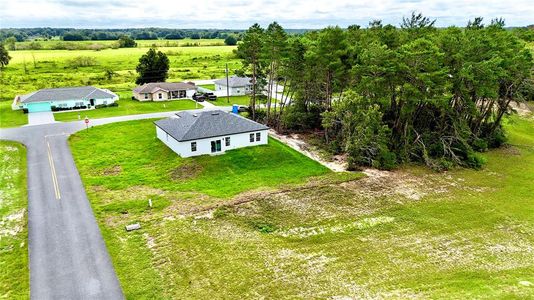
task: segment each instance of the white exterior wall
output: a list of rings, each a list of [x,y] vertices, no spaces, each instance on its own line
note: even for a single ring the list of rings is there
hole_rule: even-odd
[[[180,142],[177,141],[160,128],[156,126],[157,137],[165,144],[175,152],[182,157],[189,157],[203,155],[207,154],[212,155],[221,154],[228,150],[236,149],[250,146],[263,145],[268,143],[268,130],[264,130],[247,133],[243,133],[226,136],[215,137],[190,141]],[[211,151],[211,142],[216,140],[221,140],[221,151],[213,153]],[[191,142],[197,142],[197,151],[193,152],[191,150]],[[261,136],[260,141],[255,141],[255,136],[256,132],[260,132]],[[226,146],[225,141],[225,137],[230,137],[230,146]],[[254,142],[250,142],[250,134],[254,133]]]
[[[231,96],[246,95],[252,93],[252,85],[248,85],[250,86],[234,87],[230,87],[229,91],[229,95]],[[218,91],[226,91],[226,85],[215,84],[215,90]]]
[[[64,100],[62,101],[49,101],[51,104],[51,106],[60,107],[66,107],[68,108],[78,106],[89,106],[90,104],[90,100]],[[113,98],[99,99],[95,99],[94,101],[94,105],[104,104],[105,100],[107,104],[111,104],[117,100],[119,100],[114,97]],[[23,103],[22,106],[23,108],[27,108],[27,103]],[[76,105],[76,103],[84,103],[81,105]]]
[[[190,90],[186,90],[186,97],[192,99],[193,96],[196,92],[196,90],[192,89]]]

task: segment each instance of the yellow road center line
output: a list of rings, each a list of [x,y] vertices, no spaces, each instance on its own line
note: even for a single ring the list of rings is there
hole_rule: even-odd
[[[51,175],[53,182],[54,190],[56,199],[60,200],[60,192],[55,167],[53,160],[53,158],[49,142],[47,141],[48,152],[48,156],[51,169]]]

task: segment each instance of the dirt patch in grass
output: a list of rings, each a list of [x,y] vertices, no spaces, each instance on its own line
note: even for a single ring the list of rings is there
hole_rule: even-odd
[[[503,152],[504,154],[516,156],[522,155],[521,154],[520,150],[516,147],[515,146],[506,144],[507,145],[503,145],[499,150]]]
[[[105,176],[115,176],[121,173],[122,172],[122,168],[120,165],[116,165],[111,167],[106,168],[102,171],[102,175]]]
[[[185,163],[172,170],[170,175],[172,180],[177,181],[187,180],[188,179],[195,178],[202,172],[203,168],[200,164],[186,163]]]

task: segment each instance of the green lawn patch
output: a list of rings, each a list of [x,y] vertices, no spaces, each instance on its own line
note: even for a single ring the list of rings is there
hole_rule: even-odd
[[[227,152],[219,156],[203,156],[191,158],[181,158],[156,138],[154,125],[151,119],[96,127],[88,131],[79,132],[71,137],[71,146],[79,168],[84,177],[85,184],[116,190],[142,185],[157,189],[176,191],[198,192],[212,196],[226,198],[251,189],[301,182],[308,177],[328,173],[326,168],[275,140],[270,139],[268,145],[244,148]],[[113,173],[106,170],[111,167],[120,168],[120,172]],[[110,172],[110,176],[101,176]]]
[[[29,299],[29,279],[28,258],[27,205],[26,176],[26,150],[24,146],[18,143],[6,141],[0,141],[0,189],[1,193],[0,202],[0,298],[9,299]]]
[[[11,105],[12,101],[0,101],[0,128],[13,127],[21,126],[27,124],[27,114],[25,114],[20,110],[12,110]]]
[[[78,112],[58,112],[53,114],[56,121],[71,121],[78,120],[78,114],[83,120],[86,116],[91,119],[102,118],[126,115],[141,114],[168,111],[186,110],[190,109],[201,108],[201,105],[196,105],[194,101],[186,99],[187,100],[179,100],[159,102],[149,101],[145,102],[131,99],[131,93],[125,92],[119,93],[120,99],[117,103],[120,105],[116,107],[109,107],[90,110],[86,110]]]
[[[200,87],[208,89],[212,91],[215,91],[215,84],[205,84],[203,85],[197,85]]]
[[[212,103],[217,106],[231,106],[234,104],[249,106],[250,104],[250,95],[243,95],[241,96],[230,96],[229,103],[226,96],[222,96],[218,97],[216,101],[209,101]],[[257,99],[257,103],[260,104],[265,104],[266,102],[266,97],[260,97],[258,98]],[[274,99],[273,100],[273,104],[274,106],[274,101],[278,101]]]

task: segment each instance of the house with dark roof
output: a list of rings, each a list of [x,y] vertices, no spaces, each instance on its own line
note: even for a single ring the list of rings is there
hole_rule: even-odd
[[[93,108],[99,105],[108,105],[118,100],[119,96],[109,90],[98,88],[91,86],[85,86],[81,87],[73,87],[57,88],[43,89],[24,95],[17,95],[14,100],[12,105],[12,109],[26,109],[30,112],[38,112],[51,111],[54,107],[59,109],[80,108]]]
[[[192,99],[193,94],[196,92],[197,88],[195,84],[191,82],[153,82],[151,83],[146,83],[142,85],[136,87],[133,91],[133,98],[142,101],[162,101],[182,99]]]
[[[211,155],[224,153],[227,150],[235,149],[245,147],[261,145],[268,143],[268,127],[233,113],[216,110],[206,110],[208,111],[195,112],[183,111],[171,117],[153,122],[156,127],[156,135],[161,141],[176,153],[182,157],[188,157],[209,154]]]
[[[231,96],[252,94],[253,89],[253,85],[251,81],[251,78],[247,77],[232,76],[228,78],[228,84],[226,78],[220,79],[214,81],[216,91],[226,91],[228,86],[229,95]]]

